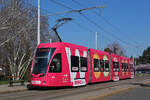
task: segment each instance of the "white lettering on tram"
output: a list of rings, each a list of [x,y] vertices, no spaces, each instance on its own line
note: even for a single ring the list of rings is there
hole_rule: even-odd
[[[73,82],[73,86],[86,85],[86,82],[85,79],[76,79],[77,72],[73,72],[71,71],[71,49],[67,47],[65,49],[66,51],[68,62],[69,63],[70,76],[71,76],[70,78],[71,78],[71,82]],[[79,49],[75,49],[75,56],[78,56],[79,57],[79,61],[80,61],[80,52],[79,52]],[[80,74],[80,78],[85,78],[85,72],[81,72],[80,70],[79,73]],[[87,57],[87,52],[86,51],[83,52],[83,57]],[[79,68],[81,68],[81,66],[79,62]],[[76,80],[75,80],[76,79]]]
[[[71,52],[70,48],[66,47],[65,50],[66,48],[66,52],[69,66],[70,74],[71,82],[74,82],[74,80],[76,77],[76,72],[71,72]]]

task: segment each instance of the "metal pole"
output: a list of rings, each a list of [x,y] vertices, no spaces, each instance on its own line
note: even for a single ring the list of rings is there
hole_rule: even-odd
[[[97,36],[97,32],[95,33],[96,37],[95,35],[96,45],[96,49],[98,49],[98,41]]]
[[[52,43],[52,39],[50,37],[50,43]]]
[[[133,67],[135,67],[136,63],[136,61],[133,55]]]
[[[40,43],[40,0],[38,0],[38,28],[37,41],[37,45],[41,44]]]

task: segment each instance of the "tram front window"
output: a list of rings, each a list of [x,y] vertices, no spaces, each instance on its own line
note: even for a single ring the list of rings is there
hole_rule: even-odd
[[[34,61],[34,65],[32,73],[35,74],[45,74],[47,70],[49,63],[50,60],[55,50],[55,48],[38,48],[36,52],[35,58]]]
[[[62,69],[61,58],[61,54],[59,53],[54,56],[50,65],[49,72],[52,73],[61,73]]]

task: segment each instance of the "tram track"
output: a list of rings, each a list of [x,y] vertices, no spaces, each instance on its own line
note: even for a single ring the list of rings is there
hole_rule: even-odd
[[[67,96],[71,96],[81,94],[87,92],[91,92],[96,91],[102,89],[109,88],[125,84],[131,84],[131,83],[139,81],[144,80],[144,78],[140,79],[142,78],[138,78],[134,79],[123,80],[116,82],[108,82],[96,84],[88,85],[83,87],[71,88],[60,89],[54,90],[37,90],[29,91],[19,92],[7,94],[0,95],[1,98],[0,99],[3,100],[13,100],[11,99],[16,100],[20,100],[31,99],[42,100],[40,99],[45,100],[49,99],[53,100],[51,99],[61,98]]]

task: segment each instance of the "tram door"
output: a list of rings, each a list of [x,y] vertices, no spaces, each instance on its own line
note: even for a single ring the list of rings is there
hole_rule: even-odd
[[[56,55],[54,56],[50,65],[49,72],[50,73],[49,76],[51,77],[50,82],[51,84],[58,85],[58,86],[61,85],[62,81],[62,54],[60,53],[56,53],[58,54],[54,54]]]
[[[68,60],[70,63],[70,71],[71,81],[73,84],[73,86],[77,86],[86,85],[86,74],[88,70],[87,67],[87,51],[83,51],[78,49],[74,49],[70,50],[69,48],[66,49],[67,53],[67,57],[69,58]]]
[[[134,69],[133,64],[130,64],[130,68],[131,76],[130,78],[134,78]]]
[[[114,79],[112,80],[117,81],[119,80],[119,62],[113,61],[113,67]]]

